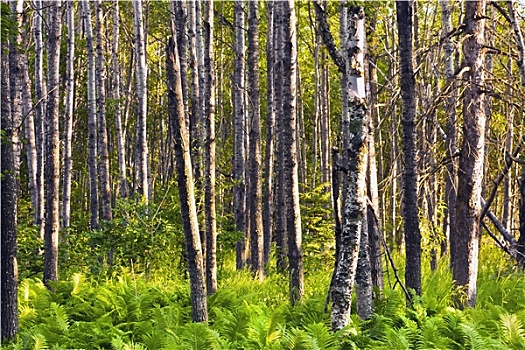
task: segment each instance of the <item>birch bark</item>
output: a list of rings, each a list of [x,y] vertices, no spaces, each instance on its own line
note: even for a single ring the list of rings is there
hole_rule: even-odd
[[[64,169],[63,182],[62,205],[62,229],[70,227],[71,197],[72,161],[72,142],[73,126],[74,92],[74,78],[75,40],[74,11],[74,2],[69,0],[66,4],[66,19],[68,35],[67,42],[66,86],[64,125]]]
[[[186,249],[190,279],[190,294],[192,310],[192,321],[197,322],[204,322],[208,319],[206,295],[205,274],[195,201],[188,129],[187,129],[180,74],[181,76],[175,34],[170,38],[166,54],[169,116],[174,135],[178,185],[179,185],[179,196],[181,204],[181,212],[185,235]]]

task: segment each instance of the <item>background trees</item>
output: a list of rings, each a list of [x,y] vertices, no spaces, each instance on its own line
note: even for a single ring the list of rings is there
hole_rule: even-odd
[[[467,286],[469,304],[475,303],[476,246],[489,247],[492,239],[516,258],[524,238],[513,235],[525,226],[521,147],[523,134],[523,86],[518,78],[523,72],[522,8],[515,3],[483,5],[482,1],[463,3],[465,11],[451,3],[379,2],[362,3],[363,12],[352,12],[344,2],[177,2],[49,3],[20,1],[1,8],[13,14],[12,31],[2,32],[4,85],[2,120],[3,138],[22,136],[20,153],[4,141],[2,189],[20,185],[20,197],[2,200],[2,210],[18,202],[21,277],[43,274],[46,282],[77,271],[118,273],[120,267],[148,275],[188,272],[193,291],[194,320],[206,320],[204,280],[209,294],[220,288],[221,272],[226,272],[236,250],[236,268],[250,267],[259,276],[288,271],[290,300],[296,305],[304,294],[303,276],[337,260],[331,293],[332,305],[348,304],[354,280],[341,272],[356,273],[360,316],[367,319],[371,311],[370,280],[380,288],[383,281],[425,292],[421,266],[451,264],[458,285]],[[12,248],[15,228],[2,229],[3,243]],[[381,261],[382,253],[395,255],[396,276],[390,262]],[[168,19],[174,19],[174,39],[167,52],[165,39],[173,33]],[[59,204],[63,202],[62,226],[70,229],[59,235]],[[19,178],[9,178],[10,169],[21,163]],[[368,16],[364,29],[354,29],[353,22]],[[483,55],[491,58],[491,69],[483,70]],[[484,209],[478,199],[485,187],[486,204]],[[490,26],[483,22],[485,12],[494,18]],[[336,267],[343,260],[353,267],[349,270]],[[333,329],[344,327],[338,315]],[[344,284],[342,296],[332,292]],[[489,113],[491,128],[483,127]],[[41,238],[38,230],[45,228],[46,236]],[[61,46],[69,54],[60,56]],[[446,248],[450,235],[450,257]]]

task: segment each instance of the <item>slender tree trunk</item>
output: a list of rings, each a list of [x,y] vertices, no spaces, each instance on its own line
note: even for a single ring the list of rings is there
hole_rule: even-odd
[[[274,163],[275,141],[275,96],[274,92],[275,78],[275,67],[274,62],[275,58],[274,45],[274,2],[267,2],[267,37],[266,46],[267,68],[267,93],[266,130],[265,159],[265,175],[263,199],[263,219],[264,241],[264,263],[269,264],[273,229],[273,222],[274,204],[273,206],[274,193],[273,189],[274,183]]]
[[[47,3],[49,16],[48,19],[48,92],[46,120],[46,197],[45,240],[44,273],[43,280],[46,284],[50,281],[57,281],[58,275],[58,237],[60,225],[59,220],[59,195],[60,175],[59,128],[59,89],[60,77],[59,73],[61,26],[62,23],[60,1],[51,1]]]
[[[415,81],[413,68],[412,41],[412,19],[413,1],[396,1],[400,63],[400,71],[402,106],[402,122],[403,136],[402,140],[403,158],[403,208],[406,259],[405,278],[406,287],[413,289],[419,296],[421,293],[421,238],[418,219],[416,145],[415,136],[416,129],[415,116],[416,109],[415,104]]]
[[[64,133],[64,168],[63,183],[62,206],[62,228],[65,229],[70,226],[71,198],[72,163],[72,145],[73,123],[74,95],[74,83],[75,79],[74,72],[75,46],[74,8],[73,0],[66,3],[67,10],[66,15],[66,20],[68,33],[67,46],[66,87]]]
[[[283,156],[284,186],[287,212],[286,219],[286,227],[288,235],[288,251],[290,282],[290,299],[292,306],[303,297],[304,293],[302,249],[302,233],[299,200],[298,161],[298,153],[296,141],[297,135],[296,126],[297,104],[297,69],[296,22],[294,0],[289,0],[282,3],[283,17],[283,42],[284,46],[283,65],[283,138],[284,150]]]
[[[517,63],[521,78],[521,82],[524,87],[525,85],[525,42],[522,31],[517,19],[516,12],[514,6],[515,1],[507,0],[506,2],[509,13],[509,17],[515,36],[516,43],[518,52],[518,58]]]
[[[34,218],[32,223],[36,224],[38,221],[39,200],[38,181],[38,156],[35,131],[35,115],[32,98],[32,93],[31,80],[29,76],[29,65],[27,56],[24,52],[19,52],[20,62],[23,79],[23,85],[22,92],[24,125],[26,149],[29,186],[31,201],[31,206]],[[25,41],[29,41],[30,36],[27,29],[21,29],[27,27],[27,24],[22,16],[18,16],[18,25],[22,33],[22,37]],[[26,46],[27,42],[21,44]]]
[[[204,66],[206,78],[205,91],[205,131],[206,135],[204,155],[205,159],[205,206],[206,228],[206,279],[207,291],[209,295],[215,293],[217,289],[217,281],[216,242],[217,238],[216,225],[216,205],[215,182],[216,178],[215,171],[215,150],[216,146],[215,137],[215,75],[213,45],[213,32],[214,28],[213,21],[213,1],[205,2],[204,13]]]
[[[237,269],[242,269],[246,263],[246,194],[245,171],[246,152],[245,147],[245,135],[246,131],[245,122],[245,107],[244,103],[245,83],[245,33],[244,0],[236,0],[234,4],[235,32],[235,55],[233,85],[234,127],[234,167],[233,171],[234,181],[234,187],[233,191],[234,201],[234,215],[236,230],[241,237],[238,241],[236,249],[236,265]]]
[[[37,219],[35,223],[40,226],[40,235],[43,240],[44,236],[44,223],[45,195],[44,191],[45,187],[45,147],[46,141],[45,136],[45,117],[47,109],[47,88],[44,77],[43,38],[42,26],[44,13],[41,0],[35,0],[34,5],[38,10],[34,12],[34,17],[33,32],[35,44],[35,97],[37,102],[35,106],[36,118],[36,133],[37,159],[37,176],[38,196]]]
[[[378,170],[376,157],[375,138],[375,120],[377,120],[377,79],[376,58],[371,56],[369,52],[367,62],[369,83],[368,96],[369,111],[368,146],[367,190],[367,194],[370,201],[367,210],[367,225],[369,240],[369,246],[372,281],[373,286],[377,288],[381,291],[384,288],[382,254],[381,243],[383,239],[380,224],[379,196],[378,183]],[[375,22],[373,19],[371,24],[375,29]]]
[[[364,12],[362,8],[352,7],[348,10],[343,6],[340,11],[348,11],[348,16],[342,16],[348,21],[341,24],[349,27],[343,31],[349,34],[342,43],[343,51],[349,56],[345,56],[345,69],[344,74],[348,83],[348,88],[343,91],[348,102],[347,106],[348,110],[342,116],[348,116],[348,129],[343,130],[343,143],[349,146],[344,150],[347,155],[343,163],[347,171],[345,187],[347,187],[342,220],[341,243],[337,257],[333,281],[331,323],[334,331],[344,328],[349,323],[352,291],[358,267],[358,257],[360,253],[360,245],[366,223],[366,175],[368,159],[368,124],[367,120],[363,54],[364,46]],[[371,305],[367,305],[370,298],[361,295],[365,301],[361,306],[359,310],[365,317],[371,313]],[[367,278],[362,278],[359,283],[371,285],[371,277],[369,273]],[[364,291],[369,288],[359,288]],[[365,264],[367,260],[360,260]],[[365,266],[360,269],[364,272]]]
[[[137,105],[138,109],[137,114],[137,150],[138,154],[137,158],[138,176],[138,189],[142,197],[144,204],[148,204],[149,200],[149,182],[148,159],[147,130],[147,80],[146,57],[146,48],[145,35],[142,10],[142,0],[132,0],[133,8],[134,32],[135,46],[136,68],[136,73],[137,95],[138,101]]]
[[[99,171],[100,173],[100,190],[101,198],[102,220],[107,221],[112,220],[111,198],[110,175],[107,128],[106,125],[106,101],[105,84],[106,76],[105,61],[103,49],[104,43],[102,37],[102,23],[103,17],[102,0],[95,0],[96,23],[95,27],[96,43],[96,65],[97,79],[96,83],[97,87],[97,111],[98,133],[98,151],[100,159]]]
[[[450,237],[456,234],[455,228],[456,206],[457,170],[457,163],[453,157],[456,150],[456,125],[457,121],[456,110],[456,90],[453,86],[450,95],[445,102],[445,109],[447,117],[446,128],[446,139],[445,143],[446,151],[446,156],[450,158],[450,162],[447,164],[445,180],[445,199],[446,205],[443,223],[443,230],[445,234],[444,240],[441,246],[441,254],[443,255],[447,250],[448,244]],[[443,46],[444,50],[444,72],[447,85],[454,84],[454,45],[448,34],[452,31],[451,8],[448,0],[440,1],[442,20],[442,26],[444,42]],[[451,246],[451,253],[454,251]]]
[[[190,43],[189,47],[190,51],[191,79],[191,106],[190,127],[192,148],[191,153],[196,183],[199,185],[201,176],[201,168],[202,150],[200,146],[201,135],[202,105],[203,96],[201,94],[201,87],[199,79],[199,67],[198,40],[203,40],[197,37],[197,23],[201,21],[200,13],[197,17],[197,10],[196,12],[197,2],[193,1],[189,3],[189,27]]]
[[[275,229],[276,251],[276,265],[278,273],[286,271],[287,266],[288,242],[286,225],[288,213],[286,209],[286,204],[284,178],[284,161],[285,143],[283,134],[284,126],[283,98],[284,93],[283,82],[284,73],[283,60],[284,50],[283,35],[283,2],[274,2],[274,13],[275,17],[274,30],[275,62],[274,87],[274,101],[276,108],[276,170],[275,201]]]
[[[465,38],[463,43],[464,65],[470,68],[464,76],[467,80],[467,85],[464,93],[463,114],[463,142],[459,159],[457,204],[456,209],[456,234],[452,236],[454,251],[452,265],[453,278],[458,287],[464,288],[467,298],[466,303],[472,307],[476,303],[479,242],[479,223],[481,207],[480,200],[483,175],[483,167],[485,144],[485,126],[486,120],[484,108],[485,95],[482,91],[484,80],[484,55],[483,51],[484,33],[485,0],[479,1],[466,1],[466,7],[464,28]]]
[[[18,127],[22,119],[22,93],[23,73],[21,69],[18,47],[21,42],[21,38],[19,34],[10,37],[8,56],[2,49],[1,58],[1,124],[3,132],[1,146],[1,235],[1,250],[0,295],[1,303],[0,341],[8,340],[14,337],[18,331],[18,280],[17,249],[18,205],[20,160],[20,144]],[[17,12],[22,12],[22,2],[19,7],[13,1],[11,8],[15,22],[19,24]]]
[[[97,120],[96,107],[95,64],[94,41],[92,28],[90,2],[82,2],[84,20],[86,35],[87,56],[88,60],[87,73],[87,93],[88,115],[88,129],[89,151],[88,163],[89,165],[90,199],[90,226],[92,230],[99,229],[99,200],[98,177],[98,168],[97,159],[98,155],[97,148]]]
[[[119,51],[120,21],[119,4],[119,0],[113,0],[113,39],[112,56],[113,78],[113,95],[115,102],[115,124],[117,140],[118,158],[120,189],[121,198],[126,198],[128,194],[128,189],[126,163],[125,140],[121,113],[120,74]]]
[[[192,311],[192,321],[197,322],[204,322],[208,320],[206,295],[205,274],[203,260],[194,193],[194,186],[191,165],[190,145],[182,93],[181,72],[179,64],[176,40],[176,32],[170,38],[166,53],[168,96],[168,106],[174,141],[181,211],[185,235],[187,260],[190,279],[190,292]]]
[[[248,4],[248,85],[249,109],[248,122],[249,138],[248,185],[250,196],[247,197],[248,214],[250,218],[250,225],[249,230],[251,259],[250,260],[252,272],[260,279],[262,280],[264,276],[264,241],[262,217],[262,190],[261,167],[260,110],[259,69],[258,70],[259,58],[259,46],[258,39],[259,33],[258,2],[250,1]]]

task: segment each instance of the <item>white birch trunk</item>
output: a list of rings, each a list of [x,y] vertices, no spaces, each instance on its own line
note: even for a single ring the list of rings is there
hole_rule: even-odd
[[[37,10],[34,13],[33,33],[35,44],[35,95],[36,99],[35,114],[37,157],[37,176],[38,196],[37,219],[36,223],[40,226],[41,238],[44,239],[44,220],[45,198],[44,187],[45,189],[45,169],[44,165],[45,153],[45,128],[44,123],[47,107],[47,88],[44,77],[43,58],[43,35],[42,26],[44,13],[42,9],[43,4],[41,0],[35,0],[34,5]]]
[[[102,220],[107,221],[112,220],[111,197],[110,178],[108,140],[106,124],[106,99],[105,84],[106,76],[105,61],[103,49],[104,43],[102,37],[102,21],[103,19],[102,0],[95,1],[96,23],[95,27],[96,43],[96,73],[97,79],[96,83],[97,87],[97,112],[98,134],[99,171],[102,215]]]
[[[148,205],[149,197],[148,162],[147,127],[147,79],[146,56],[146,45],[144,31],[142,8],[142,0],[132,0],[133,8],[134,31],[135,45],[136,71],[137,98],[138,98],[137,104],[138,108],[137,119],[137,149],[138,155],[137,159],[138,185],[139,192],[142,196],[143,203]]]
[[[119,31],[120,25],[119,0],[113,0],[113,40],[112,55],[113,77],[113,96],[116,104],[115,109],[115,124],[117,136],[118,157],[120,188],[121,197],[124,198],[128,196],[128,190],[126,164],[126,159],[125,140],[123,128],[121,112],[120,75],[119,50],[120,30]]]
[[[87,94],[88,116],[88,140],[89,154],[88,158],[90,190],[90,227],[94,230],[99,228],[99,191],[98,187],[97,140],[97,117],[96,110],[95,63],[94,42],[91,17],[90,2],[82,2],[85,28],[88,59],[87,74]]]
[[[64,167],[63,184],[62,207],[62,229],[70,227],[71,196],[72,162],[72,142],[73,126],[74,92],[74,78],[75,40],[74,13],[74,4],[71,0],[65,5],[67,6],[66,19],[68,35],[67,42],[67,57],[66,80],[65,114],[64,117]]]
[[[340,16],[348,22],[340,24],[348,27],[344,31],[348,33],[347,40],[342,42],[345,62],[345,75],[348,82],[348,88],[343,91],[348,101],[348,110],[343,113],[343,118],[348,118],[348,128],[343,130],[343,145],[349,145],[343,150],[348,155],[342,159],[347,172],[346,182],[342,182],[346,188],[346,197],[344,201],[342,223],[341,242],[335,268],[331,293],[332,304],[331,319],[332,328],[334,331],[344,328],[349,322],[350,316],[353,285],[355,281],[363,227],[366,219],[366,176],[368,157],[368,146],[367,142],[368,130],[363,56],[364,42],[364,13],[362,8],[352,7],[348,10],[343,6],[342,11],[349,11],[348,15]]]

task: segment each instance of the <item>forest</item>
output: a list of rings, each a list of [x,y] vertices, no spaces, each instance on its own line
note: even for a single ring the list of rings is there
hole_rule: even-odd
[[[5,0],[0,3],[1,212],[0,341],[4,349],[525,349],[525,52],[525,3],[521,0],[358,1],[296,0],[266,1],[141,0]]]

